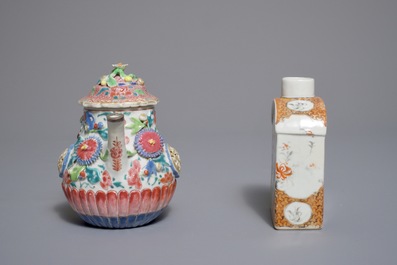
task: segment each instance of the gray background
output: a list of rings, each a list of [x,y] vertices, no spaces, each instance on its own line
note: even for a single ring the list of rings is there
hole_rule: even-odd
[[[0,5],[0,145],[0,264],[122,264],[293,264],[396,264],[396,257],[396,135],[397,1],[156,1],[2,1]],[[97,229],[85,225],[69,207],[61,189],[56,167],[58,155],[76,139],[82,108],[76,101],[86,95],[100,76],[109,72],[112,64],[120,61],[129,63],[128,72],[133,72],[144,79],[150,92],[161,99],[157,108],[159,129],[169,143],[178,149],[182,158],[183,170],[175,195],[166,213],[150,225],[136,229],[122,230]],[[272,99],[279,96],[282,76],[310,76],[316,79],[316,94],[326,100],[329,121],[326,149],[326,183],[325,228],[320,231],[275,231],[271,225],[269,207],[271,140],[270,110]]]

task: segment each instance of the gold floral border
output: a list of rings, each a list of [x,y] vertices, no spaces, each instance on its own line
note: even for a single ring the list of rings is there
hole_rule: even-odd
[[[323,101],[320,97],[312,97],[308,98],[276,98],[275,101],[276,114],[275,121],[276,124],[294,114],[301,114],[307,115],[314,119],[323,121],[325,126],[327,126],[327,121],[326,110],[325,105]],[[291,101],[295,101],[296,100],[301,100],[313,102],[314,106],[312,110],[306,111],[298,111],[292,110],[287,107],[287,103]]]
[[[298,229],[300,228],[317,229],[322,227],[323,221],[323,216],[324,194],[324,189],[322,186],[317,192],[306,199],[295,199],[290,197],[284,192],[276,189],[275,194],[275,209],[273,218],[275,227],[285,227]],[[284,214],[284,210],[286,206],[293,202],[301,202],[306,203],[310,205],[312,210],[312,215],[310,219],[305,223],[300,225],[296,225],[292,224],[285,218]]]

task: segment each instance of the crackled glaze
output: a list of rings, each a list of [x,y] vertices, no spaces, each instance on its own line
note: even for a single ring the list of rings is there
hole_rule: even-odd
[[[273,145],[272,180],[272,215],[275,228],[280,229],[318,229],[322,227],[323,221],[323,196],[324,174],[324,143],[325,139],[327,122],[325,105],[321,98],[317,97],[301,97],[297,98],[278,98],[274,100],[273,109]]]
[[[135,83],[127,85],[131,87],[131,91],[142,88],[144,82],[133,74],[127,75],[123,72],[126,65],[117,64],[110,75],[102,77],[90,95],[80,100],[81,105],[85,106],[84,112],[80,120],[81,124],[76,142],[66,149],[59,159],[58,164],[59,175],[63,178],[62,187],[65,195],[73,209],[79,214],[84,221],[96,226],[115,228],[135,227],[148,223],[161,214],[172,198],[176,185],[176,179],[179,175],[180,167],[180,159],[177,151],[166,143],[156,127],[156,113],[154,109],[157,100],[150,101],[155,98],[144,90],[143,94],[136,95],[126,92],[116,96],[110,93],[111,89],[123,87],[125,83]],[[99,93],[98,89],[103,91]]]

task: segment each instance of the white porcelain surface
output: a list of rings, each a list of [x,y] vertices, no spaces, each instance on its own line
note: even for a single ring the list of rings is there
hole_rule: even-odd
[[[310,97],[314,97],[314,79],[312,78],[300,77],[284,77],[282,80],[282,97],[291,98]]]

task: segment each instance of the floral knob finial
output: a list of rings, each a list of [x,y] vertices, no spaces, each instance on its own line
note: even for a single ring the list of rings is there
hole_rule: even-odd
[[[131,82],[137,79],[136,75],[132,74],[125,74],[124,70],[128,65],[129,64],[124,64],[120,62],[116,64],[112,64],[113,68],[112,72],[108,75],[106,75],[102,76],[99,82],[102,86],[105,86],[114,87],[118,85],[118,81],[127,82]],[[116,80],[116,76],[118,76],[120,80]]]
[[[120,62],[116,64],[112,64],[113,68],[118,68],[124,70],[128,65],[129,64],[124,64]]]

